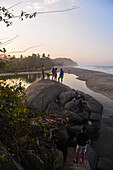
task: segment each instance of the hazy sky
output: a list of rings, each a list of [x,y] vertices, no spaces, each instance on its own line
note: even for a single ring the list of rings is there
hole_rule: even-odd
[[[41,53],[50,54],[51,58],[62,57],[67,57],[72,59],[80,65],[113,65],[113,0],[24,0],[20,1],[16,0],[15,1],[7,0],[0,0],[1,7],[2,6],[10,7],[19,2],[22,2],[13,8],[15,14],[20,14],[20,11],[23,10],[29,12],[36,12],[52,10],[59,10],[71,8],[74,6],[79,6],[79,8],[71,11],[60,13],[45,14],[39,15],[35,18],[22,21],[18,19],[13,19],[13,25],[7,28],[4,23],[0,23],[0,40],[7,37],[12,38],[18,35],[18,37],[11,43],[6,46],[7,52],[16,51],[20,51],[24,50],[29,47],[38,46],[38,47],[30,49],[22,54],[26,56],[32,53]],[[8,39],[4,39],[2,42],[6,41]],[[20,57],[20,53],[15,55],[19,55]]]

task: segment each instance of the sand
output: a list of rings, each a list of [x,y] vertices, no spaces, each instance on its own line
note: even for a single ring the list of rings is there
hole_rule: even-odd
[[[102,94],[108,97],[113,100],[113,75],[111,74],[104,73],[102,72],[94,71],[83,69],[71,67],[62,67],[65,73],[74,74],[79,77],[77,78],[84,81],[85,81],[88,88],[94,91]],[[36,73],[36,74],[40,72],[22,72],[17,74],[20,74],[18,75],[23,74],[31,74]],[[0,74],[0,76],[13,75],[15,74],[13,73],[3,73],[5,74]],[[57,69],[60,70],[60,67]]]
[[[95,71],[83,69],[76,68],[70,67],[64,67],[63,69],[65,73],[74,74],[79,77],[77,78],[84,81],[85,81],[88,88],[94,91],[102,94],[108,97],[113,100],[113,75],[111,74]]]

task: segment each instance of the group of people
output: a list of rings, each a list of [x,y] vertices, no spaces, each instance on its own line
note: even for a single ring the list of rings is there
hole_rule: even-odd
[[[47,72],[46,75],[47,75],[47,79],[50,79],[50,76],[52,76],[52,80],[57,80],[57,74],[58,76],[57,72],[57,68],[52,68],[52,73]],[[60,82],[62,83],[63,82],[64,72],[62,68],[61,67],[60,72],[58,79],[58,82],[62,81]],[[45,77],[45,68],[43,64],[41,69],[42,73],[42,79],[46,78]]]

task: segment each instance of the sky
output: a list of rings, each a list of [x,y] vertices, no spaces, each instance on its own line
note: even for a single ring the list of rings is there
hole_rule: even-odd
[[[20,3],[12,8],[15,15],[20,15],[21,10],[25,11],[29,13],[35,12],[40,12],[60,10],[70,9],[75,6],[79,8],[70,11],[58,13],[52,13],[38,14],[35,18],[26,20],[22,21],[17,18],[13,19],[13,25],[7,28],[4,23],[0,22],[0,42],[4,42],[15,37],[16,37],[12,42],[4,46],[9,54],[13,55],[12,51],[23,51],[30,47],[34,47],[22,53],[14,53],[17,57],[23,54],[23,56],[27,56],[33,53],[40,54],[45,53],[46,55],[50,54],[50,57],[54,59],[54,58],[63,57],[70,58],[78,63],[78,65],[113,65],[113,0],[21,0],[23,1],[15,0],[0,0],[0,5],[8,8],[18,3]]]

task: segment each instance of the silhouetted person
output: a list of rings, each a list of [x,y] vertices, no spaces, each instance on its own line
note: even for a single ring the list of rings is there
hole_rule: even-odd
[[[83,154],[82,155],[82,160],[81,158],[80,163],[83,163],[84,161],[85,153],[87,148],[87,144],[90,143],[91,143],[91,141],[87,132],[86,131],[86,127],[87,126],[83,125],[81,127],[81,132],[77,134],[77,136],[73,139],[77,141],[76,154],[76,158],[74,160],[75,163],[78,163],[79,153]]]
[[[55,70],[56,69],[52,68],[52,81],[54,79],[55,75]]]
[[[62,69],[61,67],[60,72],[60,74],[58,79],[58,83],[61,78],[61,84],[63,81],[64,71]]]
[[[41,68],[42,74],[42,79],[44,79],[45,68],[43,64]]]
[[[55,80],[57,80],[57,68],[55,68]]]

